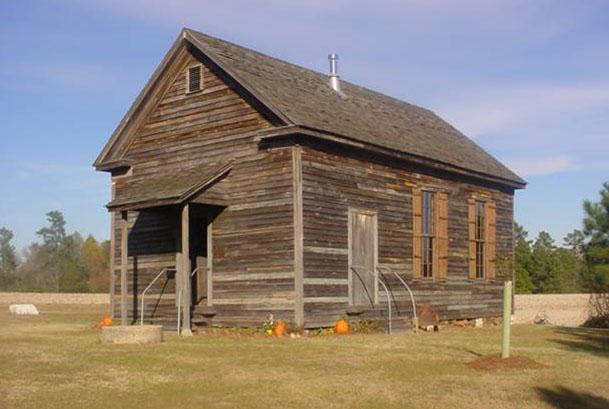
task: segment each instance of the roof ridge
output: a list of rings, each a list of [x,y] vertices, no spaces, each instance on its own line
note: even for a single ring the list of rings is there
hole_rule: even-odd
[[[183,29],[188,32],[230,45],[256,54],[283,64],[307,71],[313,74],[329,78],[329,75],[317,70],[310,68],[279,58],[273,56],[245,46],[226,40],[186,27]],[[341,82],[360,89],[395,101],[396,102],[403,104],[429,112],[434,113],[431,109],[414,104],[411,103],[397,97],[389,95],[356,83],[348,81],[341,77]]]

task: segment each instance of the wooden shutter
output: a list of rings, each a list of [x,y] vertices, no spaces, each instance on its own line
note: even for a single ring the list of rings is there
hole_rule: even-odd
[[[485,244],[486,246],[485,253],[486,257],[485,261],[486,279],[494,280],[496,276],[496,205],[492,202],[487,202],[485,205],[485,224],[486,240]]]
[[[422,274],[421,270],[422,254],[421,242],[422,232],[422,192],[418,189],[413,189],[412,194],[412,204],[413,226],[413,278],[419,278]]]
[[[436,209],[435,213],[436,217],[435,224],[436,222],[436,249],[435,253],[436,257],[435,263],[436,269],[436,277],[439,279],[447,279],[448,240],[448,197],[446,193],[442,192],[438,192],[436,196]]]
[[[469,279],[476,279],[476,212],[476,203],[474,198],[468,198],[468,221],[469,255]]]

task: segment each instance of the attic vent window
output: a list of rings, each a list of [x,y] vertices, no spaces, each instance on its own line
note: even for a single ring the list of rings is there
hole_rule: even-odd
[[[187,93],[190,93],[200,91],[202,88],[202,65],[196,65],[198,66],[189,67],[187,71]]]

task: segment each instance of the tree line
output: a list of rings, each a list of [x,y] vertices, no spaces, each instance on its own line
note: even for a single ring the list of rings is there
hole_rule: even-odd
[[[517,293],[570,293],[574,292],[605,293],[609,292],[609,182],[605,182],[600,192],[600,199],[596,201],[585,200],[583,204],[584,216],[582,229],[576,229],[565,237],[563,246],[557,246],[550,234],[544,231],[540,232],[535,240],[528,240],[528,234],[523,227],[515,223],[514,233],[515,237],[515,284]]]
[[[543,231],[534,239],[529,239],[527,231],[520,224],[514,223],[515,255],[514,273],[516,293],[573,293],[578,292],[609,293],[609,182],[605,182],[600,193],[600,201],[583,201],[584,216],[582,229],[574,231],[566,236],[562,246],[557,245],[549,233]],[[47,214],[48,225],[37,231],[40,242],[32,243],[20,258],[12,245],[13,233],[5,228],[0,228],[0,291],[73,292],[107,292],[109,284],[109,256],[110,246],[108,241],[99,242],[90,234],[85,240],[78,232],[68,235],[65,229],[66,223],[62,212],[52,211]]]
[[[63,214],[59,211],[52,211],[46,214],[48,224],[36,232],[40,242],[34,242],[19,257],[12,242],[13,232],[5,228],[0,228],[0,291],[64,292],[107,292],[109,288],[109,257],[110,245],[108,241],[98,242],[91,234],[85,239],[77,232],[67,235],[65,227],[66,223]]]

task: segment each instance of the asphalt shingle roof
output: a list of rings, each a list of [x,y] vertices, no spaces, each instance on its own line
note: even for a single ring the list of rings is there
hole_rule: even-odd
[[[390,149],[426,158],[524,185],[525,181],[448,123],[431,111],[342,80],[341,85],[342,96],[329,86],[328,76],[192,30],[186,29],[194,45],[211,58],[237,80],[256,92],[271,109],[280,113],[294,124],[310,127]]]
[[[111,208],[134,208],[160,204],[166,205],[180,203],[215,181],[220,176],[230,170],[230,164],[207,163],[187,169],[182,169],[178,172],[152,176],[144,178],[127,178],[122,182],[117,182],[115,197],[106,207]]]

